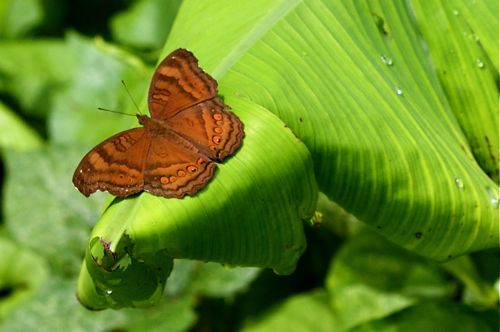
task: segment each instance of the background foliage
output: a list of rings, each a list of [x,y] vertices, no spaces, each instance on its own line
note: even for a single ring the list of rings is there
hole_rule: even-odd
[[[0,226],[0,330],[24,330],[257,330],[425,330],[498,331],[498,3],[494,1],[208,1],[72,1],[10,0],[0,2],[0,142],[2,161],[2,218]],[[92,145],[118,131],[135,125],[133,119],[94,111],[99,106],[131,113],[137,112],[119,82],[123,79],[143,110],[146,106],[144,98],[152,70],[158,59],[178,47],[193,49],[203,67],[219,80],[220,92],[249,128],[243,148],[215,178],[242,173],[247,180],[225,185],[238,202],[231,211],[205,203],[222,183],[214,184],[194,201],[213,217],[200,216],[195,224],[183,220],[184,202],[172,201],[143,213],[155,200],[147,196],[112,205],[122,207],[106,213],[113,228],[121,222],[132,230],[133,221],[158,213],[187,226],[179,242],[187,245],[201,225],[214,225],[200,230],[222,244],[245,243],[244,253],[228,249],[225,257],[202,246],[175,256],[275,268],[280,257],[293,266],[298,255],[283,258],[268,236],[245,242],[252,228],[239,232],[232,213],[248,211],[244,193],[255,191],[252,212],[239,216],[273,226],[261,233],[284,239],[287,231],[300,244],[303,228],[308,245],[293,274],[279,277],[269,269],[226,266],[176,258],[161,301],[152,308],[91,312],[80,306],[74,294],[88,238],[105,205],[106,194],[86,199],[73,189],[69,179],[79,159]],[[316,181],[321,191],[312,224],[300,224],[316,201]],[[278,171],[263,173],[262,156],[269,158]],[[146,240],[143,247],[154,252],[163,247]]]

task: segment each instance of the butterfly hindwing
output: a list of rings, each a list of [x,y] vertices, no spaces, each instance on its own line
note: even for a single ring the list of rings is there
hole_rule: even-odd
[[[239,119],[230,111],[228,106],[222,102],[219,98],[215,98],[208,100],[193,106],[180,112],[170,121],[176,124],[171,128],[184,137],[188,139],[205,154],[213,160],[221,161],[227,156],[233,154],[236,149],[240,146],[243,136],[243,125]]]
[[[199,152],[197,148],[188,141],[179,136],[173,132],[166,130],[163,135],[157,135],[152,138],[152,143],[146,161],[144,173],[144,190],[158,196],[171,197],[175,197],[180,198],[187,194],[192,195],[204,187],[207,182],[212,178],[215,170],[215,163],[203,154]]]

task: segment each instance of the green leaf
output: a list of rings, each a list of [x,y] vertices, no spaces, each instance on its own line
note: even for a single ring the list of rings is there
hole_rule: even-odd
[[[78,54],[59,41],[55,40],[46,40],[26,41],[13,40],[0,42],[0,51],[2,55],[0,59],[0,91],[9,94],[21,106],[22,110],[41,119],[51,110],[55,96],[72,77],[74,65]]]
[[[179,12],[163,54],[181,45],[193,49],[205,67],[219,79],[221,93],[225,96],[243,96],[273,112],[306,144],[313,158],[316,177],[320,188],[329,198],[397,244],[433,259],[444,260],[466,253],[497,246],[499,238],[498,199],[498,186],[476,162],[433,67],[423,49],[417,28],[408,9],[402,1],[269,1],[253,6],[235,2],[222,6],[216,1],[204,3],[200,9],[198,2],[185,2]],[[211,35],[210,39],[197,37],[204,34]]]
[[[335,318],[333,312],[329,306],[327,293],[323,290],[314,290],[314,291],[291,297],[282,304],[256,320],[248,321],[243,329],[246,332],[271,331],[280,331],[287,332],[291,330],[308,332],[311,331],[340,331],[340,325]]]
[[[377,331],[377,332],[404,331],[461,331],[465,332],[488,331],[498,331],[498,326],[492,326],[495,324],[490,324],[468,308],[464,306],[449,302],[437,302],[435,303],[426,303],[408,309],[402,312],[381,320],[368,323],[362,326],[349,330],[354,332]]]
[[[91,146],[118,132],[137,125],[137,119],[133,115],[138,112],[134,105],[134,100],[139,100],[148,85],[150,70],[136,57],[98,39],[93,40],[74,34],[68,34],[65,44],[66,52],[79,55],[72,64],[65,68],[69,77],[66,85],[57,90],[49,122],[49,131],[53,142],[60,144],[71,144],[89,150]],[[128,114],[128,116],[96,110],[99,107]],[[133,99],[127,94],[121,81],[125,83]]]
[[[126,256],[141,260],[143,256],[162,251],[172,257],[214,261],[234,265],[245,265],[269,267],[282,274],[291,273],[305,246],[302,221],[312,215],[316,200],[317,190],[312,174],[312,167],[308,152],[300,141],[272,114],[250,102],[228,97],[226,101],[244,122],[246,135],[242,148],[229,160],[219,165],[214,179],[195,197],[186,197],[182,199],[166,199],[145,193],[131,199],[117,199],[104,213],[92,233],[89,253],[102,251],[103,243],[107,244],[111,253],[120,259]],[[92,305],[92,298],[84,299],[84,305]],[[100,279],[98,275],[89,270],[92,278]],[[90,281],[80,280],[80,284],[90,284]],[[89,278],[84,272],[79,278]]]
[[[115,250],[126,233],[134,247],[133,257],[166,249],[172,257],[204,259],[235,264],[266,266],[288,273],[302,249],[297,220],[309,216],[316,198],[304,153],[291,157],[297,143],[292,139],[282,139],[285,125],[306,145],[313,159],[314,173],[320,188],[329,198],[397,244],[434,259],[442,260],[497,245],[499,231],[497,186],[476,162],[454,112],[454,107],[421,45],[418,30],[407,7],[402,2],[346,1],[333,2],[325,1],[280,1],[262,2],[260,6],[234,2],[225,7],[216,2],[183,2],[163,54],[183,45],[195,51],[202,67],[219,79],[220,92],[243,120],[248,131],[243,148],[229,161],[219,167],[220,172],[206,190],[193,199],[165,200],[144,194],[135,199],[119,201],[106,211],[90,239],[101,238]],[[252,113],[258,105],[275,113],[286,125],[264,122],[265,112]],[[244,222],[235,227],[236,237],[225,229],[243,218],[253,221],[251,229]],[[294,238],[288,244],[293,250],[282,252],[285,237]],[[248,244],[250,251],[236,250],[242,243]],[[231,199],[221,198],[220,192],[230,193]],[[213,245],[213,233],[222,235]],[[255,229],[263,229],[263,235],[256,236]],[[197,37],[204,34],[211,35],[210,39]],[[286,198],[292,192],[297,196]],[[271,228],[269,220],[276,221]]]
[[[11,241],[2,236],[0,239],[0,251],[2,255],[0,262],[0,291],[2,295],[0,298],[0,321],[7,317],[12,310],[19,306],[37,290],[47,277],[47,267],[41,258],[28,250],[21,248]]]
[[[246,267],[232,267],[226,266],[216,263],[203,263],[190,261],[189,263],[194,266],[191,268],[195,270],[191,278],[193,281],[190,286],[191,289],[197,293],[209,297],[229,298],[239,292],[242,292],[258,275],[262,270],[258,268]],[[176,264],[178,264],[180,260],[176,260]],[[172,282],[171,277],[168,283]]]
[[[493,287],[492,283],[488,283],[481,278],[477,270],[469,256],[463,256],[444,264],[444,267],[459,280],[464,284],[464,288],[463,297],[464,303],[468,304],[476,308],[494,308],[499,302],[500,295],[497,289]],[[498,261],[492,263],[498,272]]]
[[[44,14],[41,0],[27,0],[21,1],[9,0],[0,1],[0,38],[12,38],[26,35],[35,28],[42,22]]]
[[[427,43],[438,75],[450,104],[463,132],[476,159],[486,173],[498,184],[499,178],[499,149],[498,126],[499,122],[498,103],[498,47],[492,49],[493,45],[498,45],[498,17],[495,13],[499,13],[498,1],[490,0],[473,2],[464,0],[412,1],[420,28]]]
[[[170,300],[164,299],[154,308],[146,310],[129,310],[98,312],[88,310],[79,304],[74,293],[75,280],[61,277],[55,270],[48,270],[46,265],[39,256],[24,249],[19,249],[19,245],[0,237],[0,248],[3,256],[0,262],[0,288],[2,295],[0,306],[1,331],[58,331],[62,329],[70,331],[104,331],[117,330],[126,326],[128,331],[184,331],[192,325],[196,317],[193,311],[195,294],[179,295]]]
[[[93,310],[97,310],[106,308],[137,307],[148,306],[159,301],[162,295],[166,280],[172,269],[173,260],[162,251],[149,255],[144,253],[139,260],[130,254],[120,256],[110,251],[108,247],[110,244],[94,238],[89,245],[85,263],[82,267],[80,274],[78,289],[78,298],[81,303]],[[129,251],[133,245],[128,239],[121,242],[124,247],[119,250]]]
[[[126,320],[125,314],[111,311],[103,312],[92,312],[82,307],[78,302],[74,296],[74,280],[63,279],[53,274],[39,289],[37,293],[33,296],[21,307],[16,310],[11,312],[2,323],[2,330],[9,331],[57,331],[61,330],[74,331],[101,331],[110,330],[124,324]]]
[[[184,296],[174,298],[167,300],[165,299],[153,308],[142,309],[126,310],[127,321],[127,331],[136,332],[148,331],[155,332],[170,331],[174,332],[178,331],[181,332],[189,330],[194,324],[197,318],[193,308],[197,305],[195,296]]]
[[[439,266],[402,249],[371,232],[364,231],[349,240],[335,258],[330,269],[327,279],[327,288],[329,292],[332,306],[340,323],[347,329],[375,319],[382,318],[426,300],[444,298],[450,295],[454,290],[445,273]]]
[[[112,19],[111,24],[112,31],[115,39],[121,43],[139,48],[150,48],[157,49],[161,48],[169,32],[181,2],[178,0],[173,1],[153,0],[141,0],[134,3],[128,10],[117,15]]]
[[[39,147],[42,143],[40,138],[34,130],[28,126],[6,106],[0,102],[0,147],[4,148],[21,149],[30,149]]]
[[[99,214],[100,208],[103,203],[102,196],[86,200],[81,200],[80,195],[71,184],[71,176],[74,164],[79,157],[79,153],[73,149],[56,148],[52,146],[26,151],[4,150],[7,177],[5,183],[4,205],[5,225],[11,235],[21,244],[48,258],[55,269],[70,275],[76,275],[79,269],[79,262],[84,252],[85,242],[92,225]]]

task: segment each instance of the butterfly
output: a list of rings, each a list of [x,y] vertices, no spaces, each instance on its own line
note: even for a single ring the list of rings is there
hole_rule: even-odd
[[[138,121],[142,126],[121,132],[107,139],[96,146],[85,155],[74,172],[73,183],[82,194],[88,196],[98,190],[108,192],[119,197],[124,197],[145,191],[157,196],[181,198],[185,195],[193,195],[203,188],[214,175],[216,164],[234,153],[241,146],[244,135],[243,123],[217,95],[217,82],[198,66],[198,61],[191,52],[185,49],[177,49],[167,56],[158,66],[153,75],[148,94],[148,106],[151,116],[136,114]]]

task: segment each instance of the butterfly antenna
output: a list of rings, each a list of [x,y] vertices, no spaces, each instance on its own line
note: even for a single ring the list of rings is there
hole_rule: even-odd
[[[139,109],[138,105],[133,97],[130,92],[124,81],[125,80],[121,80],[121,82],[130,98],[135,106],[139,114],[141,114],[140,107]]]
[[[117,111],[107,109],[99,107],[97,109],[101,111],[103,111],[119,114],[129,116],[136,116],[133,114],[125,113]]]

